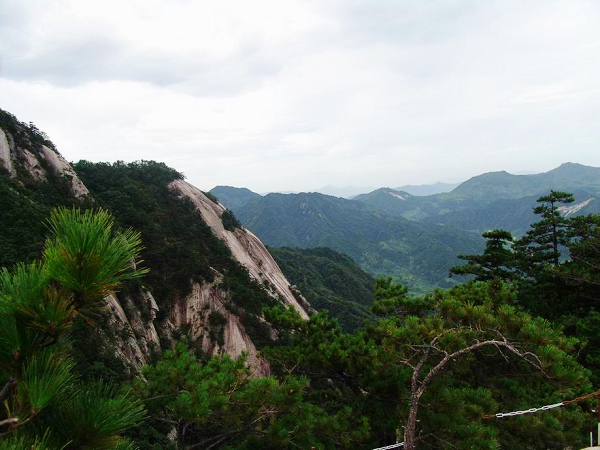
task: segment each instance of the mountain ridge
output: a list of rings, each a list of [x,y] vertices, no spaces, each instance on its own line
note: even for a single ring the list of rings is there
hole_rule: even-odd
[[[406,219],[392,216],[359,202],[315,193],[272,194],[253,200],[233,211],[244,226],[253,230],[267,245],[296,247],[301,248],[328,247],[351,256],[363,269],[372,274],[392,275],[418,291],[423,292],[435,286],[450,286],[454,283],[448,279],[448,269],[457,263],[456,255],[462,251],[480,251],[482,244],[481,238],[475,234],[429,223],[420,224]]]

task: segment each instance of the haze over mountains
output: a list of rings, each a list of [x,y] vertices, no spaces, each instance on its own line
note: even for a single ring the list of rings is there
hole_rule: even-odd
[[[600,168],[590,167],[573,163],[564,163],[559,167],[548,172],[534,175],[513,175],[503,171],[483,174],[469,179],[450,192],[424,197],[411,196],[405,192],[382,188],[367,194],[357,196],[355,200],[368,204],[389,214],[419,221],[427,220],[439,224],[454,226],[466,230],[480,233],[486,230],[497,228],[507,229],[518,235],[523,234],[535,219],[532,209],[538,197],[548,193],[551,189],[571,192],[575,195],[577,208],[566,212],[573,214],[586,214],[597,212],[600,207],[596,199],[600,192]]]
[[[461,184],[459,183],[449,183],[437,182],[433,184],[415,185],[404,185],[393,190],[406,192],[412,195],[419,196],[425,196],[448,192],[452,191],[455,188]]]
[[[529,175],[513,175],[503,171],[483,174],[465,181],[449,192],[420,196],[401,190],[382,188],[355,197],[351,200],[315,193],[257,195],[246,189],[218,186],[209,191],[234,212],[243,225],[254,231],[267,245],[303,248],[328,247],[349,255],[365,270],[373,275],[390,274],[417,291],[424,291],[436,286],[447,287],[455,282],[447,276],[449,268],[458,263],[457,254],[477,253],[484,245],[480,236],[483,231],[497,228],[508,229],[516,235],[522,235],[537,218],[532,211],[538,197],[546,194],[552,189],[573,192],[576,202],[561,210],[565,216],[600,212],[600,168],[590,167],[574,163],[564,163],[560,167],[545,173]],[[416,186],[427,190],[433,186]]]
[[[363,194],[376,190],[376,187],[340,186],[329,185],[316,189],[302,192],[314,192],[348,199],[352,199],[357,196]],[[414,185],[405,185],[394,189],[404,191],[416,196],[422,196],[433,195],[439,193],[449,192],[461,183],[449,183],[437,182],[432,184]],[[275,192],[266,192],[258,195],[267,195],[271,193],[290,194],[296,194],[301,192],[296,191],[277,191]]]

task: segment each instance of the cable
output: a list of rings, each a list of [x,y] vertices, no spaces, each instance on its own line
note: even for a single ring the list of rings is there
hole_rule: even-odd
[[[399,443],[387,446],[374,449],[372,450],[385,450],[397,448],[402,447],[404,446],[404,442]]]
[[[527,410],[509,412],[507,413],[500,413],[484,415],[483,418],[487,419],[494,418],[498,418],[518,416],[522,415],[535,413],[573,404],[575,404],[593,397],[600,397],[600,390],[595,392],[582,396],[569,400],[536,408],[531,408]]]

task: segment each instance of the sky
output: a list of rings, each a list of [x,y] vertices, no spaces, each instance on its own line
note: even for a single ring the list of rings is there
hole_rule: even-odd
[[[191,183],[206,191],[216,185],[247,187],[257,192],[315,190],[322,186],[388,186],[461,181],[488,171],[545,172],[567,161],[600,167],[600,2],[596,0],[475,0],[380,0],[170,1],[0,0],[0,107],[45,131],[68,161],[158,160],[184,173]]]

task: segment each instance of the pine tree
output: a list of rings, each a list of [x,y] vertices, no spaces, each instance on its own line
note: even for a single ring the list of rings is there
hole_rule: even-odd
[[[81,448],[98,449],[121,448],[126,445],[120,436],[121,432],[139,421],[143,414],[142,405],[127,394],[101,384],[86,385],[79,382],[70,351],[69,333],[75,317],[83,317],[90,323],[104,305],[104,297],[117,290],[121,282],[142,276],[146,271],[142,269],[134,270],[134,262],[141,248],[140,235],[130,230],[114,232],[112,217],[105,211],[88,211],[83,213],[77,210],[57,209],[47,223],[52,236],[47,240],[42,261],[27,265],[19,264],[11,271],[3,269],[0,275],[0,377],[6,381],[0,393],[0,398],[5,407],[0,420],[2,431],[0,443],[8,448],[17,448],[21,445],[38,448]]]
[[[456,266],[450,269],[451,275],[474,275],[476,281],[489,281],[495,279],[510,281],[518,277],[515,271],[516,263],[515,253],[510,248],[513,241],[513,236],[509,231],[498,229],[482,233],[482,237],[486,239],[486,246],[483,255],[459,255],[458,258],[467,261],[467,264],[460,266]]]
[[[308,379],[286,376],[279,380],[274,377],[253,378],[246,364],[246,354],[235,360],[227,356],[213,356],[203,361],[198,359],[189,351],[187,339],[182,339],[173,350],[167,351],[156,365],[144,369],[144,378],[135,382],[135,393],[144,400],[151,417],[144,426],[158,426],[166,422],[175,432],[175,441],[177,448],[192,450],[201,449],[233,448],[241,450],[278,450],[304,448],[337,449],[344,448],[351,449],[366,436],[366,426],[351,427],[351,412],[345,409],[338,414],[328,414],[318,405],[303,401],[308,387]]]
[[[540,220],[531,225],[531,229],[518,243],[519,247],[523,250],[525,256],[529,258],[528,266],[544,263],[549,263],[556,267],[560,264],[561,256],[561,247],[565,247],[568,243],[568,228],[569,220],[563,217],[560,213],[560,206],[574,202],[574,198],[572,194],[565,192],[551,190],[550,194],[537,199],[538,206],[534,207],[534,213],[540,215]]]
[[[579,344],[577,339],[567,338],[552,324],[542,319],[531,317],[516,306],[515,288],[497,280],[490,282],[471,282],[452,289],[417,298],[407,297],[403,289],[394,289],[394,284],[384,280],[380,283],[374,309],[387,316],[352,335],[343,333],[336,325],[318,314],[303,322],[286,315],[269,313],[269,319],[293,329],[290,346],[277,347],[265,353],[274,364],[274,370],[306,376],[315,390],[314,398],[333,411],[344,406],[351,407],[355,418],[367,421],[371,430],[371,448],[391,444],[397,439],[405,439],[405,449],[426,448],[494,449],[498,448],[557,449],[581,440],[581,430],[585,417],[578,407],[505,422],[483,419],[484,414],[528,408],[549,403],[590,390],[586,372],[572,356]],[[561,421],[569,424],[568,432],[562,427]]]

